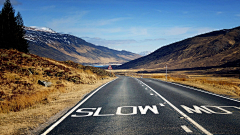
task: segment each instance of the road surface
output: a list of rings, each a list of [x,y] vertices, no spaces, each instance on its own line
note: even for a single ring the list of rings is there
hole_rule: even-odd
[[[100,87],[89,94],[67,113],[49,127],[44,130],[42,134],[56,135],[69,134],[119,134],[123,135],[128,134],[208,134],[240,134],[240,102],[217,95],[196,89],[168,82],[164,82],[159,80],[143,78],[136,78],[120,76],[118,78]]]

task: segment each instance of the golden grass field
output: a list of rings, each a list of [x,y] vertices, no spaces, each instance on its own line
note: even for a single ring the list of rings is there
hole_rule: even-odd
[[[210,92],[229,97],[237,99],[240,99],[240,79],[227,77],[217,77],[202,75],[192,75],[180,76],[180,77],[177,75],[170,75],[167,80],[167,81],[180,83],[183,84],[199,88]],[[165,81],[166,80],[166,76],[164,75],[155,75],[151,77]]]
[[[115,79],[116,78],[107,78],[109,79],[99,80],[97,83],[89,85],[90,84],[75,84],[70,82],[65,84],[67,86],[61,91],[57,91],[48,95],[48,101],[36,104],[30,107],[17,112],[1,113],[0,114],[0,133],[1,135],[20,134],[34,134],[32,135],[38,134],[42,130],[61,116],[68,110],[78,103],[83,97],[85,95],[103,84]]]
[[[191,73],[191,71],[170,71],[172,72],[167,74],[167,81],[174,82],[191,86],[195,87],[211,92],[229,97],[240,100],[240,79],[235,77],[226,77],[216,76],[213,74],[206,74],[202,73],[195,74],[197,73]],[[165,81],[166,81],[166,73],[137,73],[135,72],[142,71],[144,70],[136,70],[132,69],[134,70],[115,70],[113,71],[114,73],[128,76],[136,77],[151,78],[159,79]]]
[[[81,100],[82,96],[114,78],[114,74],[98,68],[86,66],[69,61],[62,62],[30,54],[26,54],[15,50],[10,50],[0,49],[0,60],[1,62],[0,69],[0,134],[8,135],[11,134],[29,134],[31,130],[46,122],[49,118],[67,107],[68,109]],[[40,80],[53,83],[50,87],[46,87],[37,83]]]

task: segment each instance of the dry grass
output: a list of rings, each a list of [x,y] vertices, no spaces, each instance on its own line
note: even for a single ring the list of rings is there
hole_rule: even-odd
[[[169,76],[168,77],[168,81],[180,83],[199,88],[212,92],[218,94],[226,96],[233,98],[240,99],[240,79],[236,78],[226,77],[216,77],[208,75],[189,75],[183,74],[179,75],[177,74],[173,74]],[[166,76],[163,74],[161,75],[152,75],[152,78],[160,79],[165,81],[166,80]]]
[[[36,104],[30,107],[17,112],[1,113],[0,114],[0,125],[1,135],[18,134],[39,134],[39,131],[50,124],[50,123],[54,121],[48,122],[49,119],[53,116],[61,112],[59,116],[54,119],[57,119],[62,114],[67,110],[74,106],[75,104],[79,102],[84,95],[90,92],[105,83],[114,79],[115,78],[109,78],[107,79],[98,81],[98,82],[92,85],[86,84],[76,84],[69,82],[67,82],[63,85],[67,85],[66,86],[63,92],[59,91],[54,93],[51,93],[48,97],[47,102],[45,103]]]
[[[98,68],[90,67],[86,67],[80,64],[75,63],[71,61],[61,62],[45,58],[30,54],[26,54],[15,50],[6,50],[0,49],[0,59],[1,63],[0,68],[0,112],[6,113],[7,112],[13,111],[15,112],[31,106],[37,103],[47,102],[49,94],[60,91],[63,92],[65,87],[64,82],[72,82],[76,84],[93,84],[100,80],[110,76],[114,76],[114,74]],[[44,87],[38,84],[39,80],[50,82],[52,83],[52,87]]]
[[[82,95],[89,91],[98,86],[98,81],[103,82],[104,79],[115,76],[114,74],[106,71],[102,69],[91,67],[86,67],[80,64],[75,63],[71,61],[61,62],[46,58],[43,58],[35,55],[22,53],[16,50],[8,50],[0,49],[0,63],[1,61],[0,70],[0,123],[2,131],[0,134],[17,134],[24,133],[27,129],[35,127],[40,123],[47,120],[47,118],[63,108],[65,101],[61,102],[59,98],[67,93],[75,92],[78,97],[80,101]],[[40,112],[43,116],[36,114],[37,116],[28,112],[34,111],[36,107],[41,106],[40,108],[50,105],[51,103],[56,101],[58,104],[58,109],[52,109],[47,108],[40,110],[46,112]],[[46,87],[39,84],[38,83],[39,80],[50,82],[52,83],[52,87]],[[45,120],[38,121],[38,117],[43,117],[44,116]],[[28,118],[31,121],[36,121],[36,123],[32,122],[29,123]],[[88,91],[84,91],[85,87],[86,87]],[[63,99],[67,101],[69,99]],[[72,103],[74,101],[68,101]],[[74,93],[72,96],[75,97]],[[31,115],[35,117],[29,116]],[[68,98],[72,97],[65,97]]]
[[[207,91],[226,96],[240,100],[240,79],[236,78],[236,77],[240,76],[238,74],[230,75],[233,77],[222,77],[221,74],[206,74],[205,70],[192,70],[188,71],[171,71],[169,72],[167,77],[167,81],[180,83],[183,84],[199,88]],[[140,73],[143,72],[148,72],[161,71],[159,70],[163,71],[166,69],[151,69],[153,70],[146,69],[148,70],[140,69],[132,69],[128,70],[115,70],[111,71],[116,74],[141,78],[139,77],[148,78],[153,78],[162,80],[166,81],[166,74],[164,73]],[[213,69],[210,71],[215,71]],[[219,69],[215,69],[216,70],[218,70]]]

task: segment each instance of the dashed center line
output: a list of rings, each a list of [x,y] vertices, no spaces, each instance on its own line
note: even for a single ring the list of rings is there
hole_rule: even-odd
[[[160,103],[158,104],[161,106],[166,106],[164,104]]]
[[[193,132],[185,125],[180,126],[186,131],[184,132],[191,133]]]
[[[185,118],[187,119],[185,120],[187,120],[194,125],[204,133],[208,135],[212,135],[213,134],[206,130],[206,129],[196,122],[191,118],[184,113],[175,106],[165,98],[161,95],[158,93],[153,89],[145,83],[143,81],[142,84],[143,84],[147,87],[153,92],[157,95],[162,99],[176,111]],[[184,129],[186,132],[190,130],[192,132],[190,129],[186,131],[187,130]],[[141,81],[136,78],[135,79],[139,81]],[[181,127],[183,128],[183,127],[185,128],[185,126]]]

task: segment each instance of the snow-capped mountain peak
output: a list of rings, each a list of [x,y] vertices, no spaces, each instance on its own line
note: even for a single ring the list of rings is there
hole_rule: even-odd
[[[31,26],[29,27],[25,27],[26,31],[27,30],[39,31],[53,33],[58,33],[53,30],[49,28],[45,27]]]
[[[63,61],[70,60],[80,63],[123,63],[141,57],[138,55],[130,52],[113,50],[106,47],[101,46],[97,46],[93,44],[89,43],[82,39],[72,35],[66,34],[61,34],[54,31],[48,28],[42,27],[24,27],[24,28],[26,32],[24,37],[29,43],[29,47],[30,53],[38,55],[38,56],[51,58],[57,60]]]

